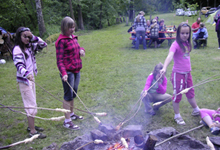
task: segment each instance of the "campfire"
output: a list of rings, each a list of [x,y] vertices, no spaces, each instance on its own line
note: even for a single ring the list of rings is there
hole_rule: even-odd
[[[128,139],[121,138],[121,142],[113,143],[115,144],[111,146],[106,150],[125,150],[123,149],[129,150],[133,150],[133,148],[128,148],[129,142],[130,144],[130,139],[126,138]]]

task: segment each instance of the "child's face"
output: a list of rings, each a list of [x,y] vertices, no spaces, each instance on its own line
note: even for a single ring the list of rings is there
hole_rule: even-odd
[[[29,43],[30,39],[30,37],[26,35],[28,35],[28,32],[31,32],[29,31],[25,31],[21,33],[21,40],[25,45]]]
[[[70,28],[66,31],[66,35],[68,36],[72,35],[75,31],[75,26],[74,26]]]
[[[182,26],[180,30],[180,39],[184,42],[188,40],[189,36],[190,32],[189,34],[190,30],[191,29],[187,26]]]

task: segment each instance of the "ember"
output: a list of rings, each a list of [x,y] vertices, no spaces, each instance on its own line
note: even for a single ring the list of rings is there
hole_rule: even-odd
[[[115,143],[112,147],[111,145],[107,150],[133,150],[133,148],[126,148],[126,146],[122,143],[124,142],[117,142],[119,143]],[[131,140],[127,139],[126,140],[126,141],[129,145],[129,141]]]

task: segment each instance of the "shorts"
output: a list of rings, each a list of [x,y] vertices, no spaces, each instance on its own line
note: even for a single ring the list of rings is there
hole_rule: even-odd
[[[24,83],[19,83],[19,87],[21,94],[22,99],[23,101],[24,107],[37,107],[36,100],[36,96],[35,83],[33,82],[29,82],[29,85],[28,85]],[[37,109],[25,109],[26,113],[34,116],[37,114]]]
[[[182,94],[176,95],[180,92],[185,89],[193,86],[193,82],[192,77],[190,72],[182,74],[183,73],[172,72],[171,77],[171,81],[173,85],[173,98],[172,98],[174,102],[178,103],[180,102],[182,98]],[[192,88],[186,93],[186,97],[189,99],[194,98],[195,94],[194,93],[194,88]]]
[[[62,76],[60,75],[61,76],[61,80],[62,80],[63,88],[64,89],[64,100],[66,100],[66,101],[72,101],[76,97],[76,94],[75,93],[77,93],[79,82],[80,81],[80,72],[78,73],[67,72],[68,78],[67,80],[68,80],[68,83],[70,84],[70,86],[65,82],[62,80]],[[73,88],[74,91],[72,91],[72,88]],[[69,87],[71,86],[72,88]],[[75,90],[75,93],[74,93]]]
[[[213,120],[214,119],[213,116],[212,115],[216,113],[220,114],[220,112],[218,112],[215,110],[208,109],[202,108],[204,109],[200,109],[200,113],[201,119],[202,119],[207,116],[211,116],[209,117]],[[220,123],[220,117],[217,117],[216,119],[215,117],[215,121],[219,121]]]

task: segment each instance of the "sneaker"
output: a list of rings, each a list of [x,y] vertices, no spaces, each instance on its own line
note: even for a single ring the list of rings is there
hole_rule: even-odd
[[[208,125],[206,124],[207,123],[202,120],[201,119],[199,123],[201,123],[199,124],[206,126],[204,127],[208,127]]]
[[[75,114],[71,116],[70,116],[72,120],[77,120],[78,119],[83,120],[84,119],[83,116],[79,116]]]
[[[41,134],[38,136],[38,139],[42,139],[48,137],[46,135],[37,131],[33,134],[31,133],[29,133],[29,137],[31,137],[37,134]]]
[[[219,50],[220,48],[220,47],[218,48]]]
[[[35,126],[35,130],[43,132],[41,131],[44,131],[44,129],[37,126]],[[30,128],[28,127],[27,126],[27,131],[30,132]]]
[[[192,116],[196,116],[200,115],[200,111],[193,110],[191,114]]]
[[[211,133],[214,135],[218,135],[220,132],[220,128],[216,127],[211,127],[213,128],[210,128]]]
[[[70,121],[66,123],[64,121],[63,125],[64,127],[72,130],[77,130],[81,128],[76,125],[71,121]]]
[[[183,117],[179,117],[174,119],[175,120],[177,124],[181,125],[185,125],[185,121],[181,118]]]

